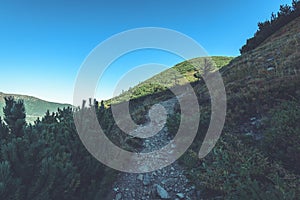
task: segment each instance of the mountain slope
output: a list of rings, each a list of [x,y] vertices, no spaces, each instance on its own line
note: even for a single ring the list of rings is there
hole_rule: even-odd
[[[14,96],[16,100],[17,99],[21,99],[24,100],[25,107],[26,113],[26,121],[31,123],[35,121],[38,117],[43,117],[45,113],[48,109],[51,112],[55,112],[59,108],[68,107],[72,105],[68,104],[63,104],[45,101],[31,96],[15,94],[7,94],[0,92],[0,116],[3,116],[3,108],[5,105],[4,97],[9,96]]]
[[[262,199],[298,199],[300,195],[299,188],[300,184],[299,169],[300,163],[299,159],[300,129],[298,121],[300,114],[299,106],[300,98],[300,33],[300,18],[297,18],[276,32],[257,48],[238,57],[220,70],[224,82],[227,95],[227,112],[226,121],[222,136],[214,149],[205,159],[201,160],[203,166],[193,166],[189,177],[199,177],[195,181],[199,190],[204,191],[205,198],[213,198],[217,197],[247,199],[257,198]],[[209,99],[209,94],[201,82],[194,87],[202,99]],[[183,159],[183,166],[190,166],[197,158],[191,159],[193,154],[189,154],[187,161]],[[200,114],[209,116],[208,105],[202,105],[204,111]],[[191,149],[196,153],[201,143],[201,139]],[[203,135],[206,131],[200,130],[198,134]],[[199,129],[208,127],[202,125]],[[206,122],[209,123],[209,117]]]
[[[198,198],[205,199],[300,199],[300,152],[299,148],[300,140],[300,128],[299,124],[300,116],[300,33],[300,18],[297,18],[276,32],[257,48],[233,59],[230,63],[220,69],[223,79],[227,96],[227,111],[226,122],[221,137],[211,153],[200,161],[197,155],[210,121],[210,97],[204,82],[192,80],[192,86],[197,94],[201,109],[201,119],[197,136],[190,148],[178,161],[185,170],[185,174],[195,189],[196,194],[200,194]],[[152,105],[173,97],[167,92],[163,90],[156,92],[144,90],[146,82],[154,82],[156,76],[135,87],[135,91],[145,91],[143,95],[132,100],[134,110],[131,114],[134,120],[145,114]],[[174,105],[174,115],[169,116],[166,129],[170,137],[176,133],[180,120],[180,106]],[[128,185],[128,191],[134,191],[137,189],[129,187],[139,181],[131,175],[124,175],[115,185]],[[114,188],[112,196],[130,199],[128,192]],[[179,188],[175,186],[171,188],[164,188],[171,194]],[[174,177],[168,177],[168,168],[164,179],[168,180]],[[153,195],[152,191],[147,191],[148,185],[143,192]],[[150,173],[151,181],[156,181],[161,179],[154,179]],[[119,98],[114,100],[123,100],[127,99]],[[189,116],[189,121],[194,119]],[[144,140],[143,145],[148,145]],[[163,185],[163,181],[157,184]],[[187,193],[183,192],[183,196]]]

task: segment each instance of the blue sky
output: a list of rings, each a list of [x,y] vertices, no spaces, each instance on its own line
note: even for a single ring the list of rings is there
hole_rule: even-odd
[[[134,28],[147,27],[160,27],[172,29],[187,35],[195,40],[205,48],[209,55],[215,55],[238,56],[240,47],[245,43],[246,39],[252,36],[257,28],[257,22],[269,19],[271,12],[277,12],[280,4],[290,4],[292,0],[271,0],[267,1],[253,0],[230,0],[226,1],[208,0],[117,0],[83,1],[34,1],[0,0],[0,68],[1,72],[0,85],[0,92],[15,93],[30,95],[51,101],[72,103],[74,85],[77,74],[83,61],[98,44],[115,34]],[[158,63],[168,66],[172,66],[181,61],[179,57],[166,52],[146,50],[139,52],[134,52],[119,59],[109,68],[101,81],[105,87],[95,93],[98,99],[106,99],[112,96],[115,86],[122,75],[139,65],[150,63]]]

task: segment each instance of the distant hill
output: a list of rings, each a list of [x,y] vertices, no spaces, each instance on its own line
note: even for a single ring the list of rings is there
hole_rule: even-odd
[[[4,97],[7,96],[14,96],[16,100],[17,99],[23,99],[24,101],[26,112],[26,121],[30,123],[34,122],[38,117],[43,117],[45,113],[48,109],[51,112],[55,112],[59,108],[61,108],[71,106],[70,104],[63,104],[45,101],[31,96],[16,94],[7,94],[0,92],[0,116],[3,117],[3,107],[5,106],[5,102]]]

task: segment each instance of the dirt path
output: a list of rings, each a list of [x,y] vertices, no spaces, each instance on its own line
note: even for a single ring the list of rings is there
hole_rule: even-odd
[[[126,173],[121,173],[118,179],[115,183],[112,189],[112,197],[115,200],[135,200],[170,199],[198,199],[195,187],[187,178],[184,174],[184,170],[176,161],[171,165],[153,172],[140,174]],[[151,110],[148,112],[152,115],[154,123],[152,125],[147,124],[147,128],[143,127],[140,127],[136,130],[147,132],[147,129],[152,130],[156,127],[163,127],[155,136],[145,139],[142,152],[151,152],[160,148],[170,142],[170,137],[167,128],[164,126],[165,120],[163,113],[151,112]],[[176,99],[173,98],[166,101],[162,102],[158,106],[163,106],[168,114],[172,114]],[[143,167],[148,167],[152,163],[143,162]]]

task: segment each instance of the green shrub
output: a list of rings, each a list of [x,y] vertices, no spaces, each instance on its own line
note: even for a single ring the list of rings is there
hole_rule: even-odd
[[[300,174],[300,111],[300,103],[293,101],[289,101],[283,103],[278,107],[270,111],[270,120],[266,121],[266,131],[265,138],[263,142],[262,146],[266,153],[276,160],[281,162],[283,166],[284,166],[288,169],[294,170],[297,174]]]
[[[169,132],[171,135],[175,136],[178,130],[181,119],[181,114],[179,113],[175,113],[175,114],[168,116],[166,124]]]
[[[179,162],[180,164],[185,166],[186,168],[191,169],[198,165],[198,164],[200,161],[197,154],[195,154],[197,153],[191,150],[188,150],[187,152],[180,157]]]
[[[195,183],[196,183],[199,190],[203,190],[203,194],[204,198],[243,199],[295,199],[297,194],[299,198],[299,180],[294,175],[290,174],[280,167],[280,166],[270,162],[268,160],[258,149],[244,145],[236,136],[227,134],[227,135],[222,136],[213,150],[208,156],[201,160],[201,164],[196,164],[192,170],[189,170],[189,178]],[[290,179],[284,179],[289,176],[293,178]]]

